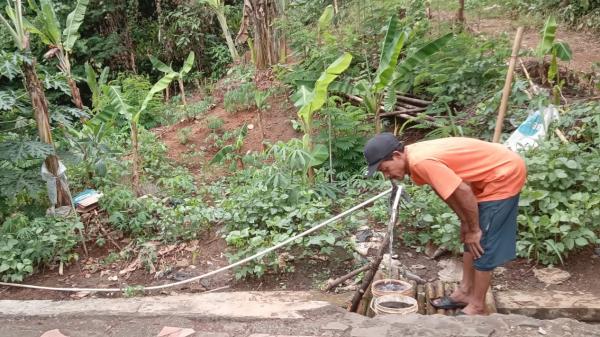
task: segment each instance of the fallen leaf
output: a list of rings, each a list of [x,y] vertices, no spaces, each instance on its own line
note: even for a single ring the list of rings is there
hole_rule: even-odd
[[[54,330],[47,331],[40,336],[41,337],[69,337],[61,333],[58,329],[54,329]]]
[[[163,328],[157,337],[184,337],[189,336],[195,333],[195,330],[189,328],[169,327],[163,327]]]

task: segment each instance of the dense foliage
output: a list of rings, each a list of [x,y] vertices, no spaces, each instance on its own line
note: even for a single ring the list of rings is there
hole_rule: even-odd
[[[66,60],[39,34],[30,34],[30,48],[16,48],[9,28],[0,24],[0,279],[18,282],[39,268],[69,263],[78,258],[75,249],[83,240],[101,247],[108,238],[102,233],[89,235],[81,218],[46,215],[49,204],[45,182],[39,177],[40,167],[48,155],[58,155],[66,167],[71,189],[74,193],[93,187],[101,192],[98,222],[132,239],[128,249],[110,256],[128,259],[132,250],[151,264],[156,257],[154,242],[165,244],[200,238],[208,230],[218,230],[229,246],[227,254],[232,262],[250,256],[301,232],[385,188],[387,181],[362,179],[364,142],[380,127],[422,139],[462,135],[489,140],[503,85],[510,45],[506,37],[492,38],[476,36],[454,25],[437,23],[427,18],[426,2],[416,0],[340,1],[334,13],[331,0],[289,0],[285,14],[273,20],[272,25],[285,35],[286,55],[268,73],[253,66],[253,39],[230,50],[221,26],[223,16],[234,36],[242,23],[242,0],[229,0],[216,9],[206,1],[90,1],[84,12],[78,39],[57,29],[59,39],[65,35],[73,43],[65,43]],[[570,143],[564,143],[552,135],[536,149],[524,152],[530,176],[520,201],[518,255],[546,264],[558,264],[572,251],[598,243],[599,222],[600,104],[592,102],[563,105],[561,119],[549,128],[562,129]],[[387,216],[387,199],[301,240],[284,249],[243,266],[235,272],[238,278],[294,269],[291,262],[308,256],[331,256],[334,249],[351,250],[350,234],[361,225],[381,224]],[[430,241],[458,253],[461,249],[457,216],[429,189],[407,186],[414,202],[400,212],[404,242],[420,250]],[[284,142],[265,142],[263,151],[245,151],[248,124],[228,131],[226,120],[269,111],[271,103],[282,97],[289,100],[288,110],[299,113],[292,123],[304,137]],[[507,11],[555,14],[576,28],[598,29],[599,1],[571,1],[564,7],[559,1],[507,0],[499,5]],[[551,100],[543,94],[530,98],[529,82],[517,73],[509,104],[511,113],[504,127],[509,133],[533,110]],[[24,69],[33,64],[48,102],[52,144],[41,141],[36,108],[25,85]],[[381,104],[387,113],[395,106],[395,90],[434,102],[409,122],[393,118],[378,119]],[[170,126],[183,121],[188,124],[178,129],[177,140],[187,151],[181,161],[203,167],[193,171],[173,160],[152,128]],[[54,9],[56,22],[64,25],[79,1],[38,1]],[[197,149],[189,142],[194,124],[205,126],[209,146]],[[34,8],[35,1],[24,5],[24,17],[37,25],[50,20]],[[467,9],[481,9],[492,2],[467,0]],[[83,106],[77,109],[72,84],[80,90]],[[222,105],[228,116],[210,114],[215,105]],[[209,162],[198,163],[200,153],[213,156]]]

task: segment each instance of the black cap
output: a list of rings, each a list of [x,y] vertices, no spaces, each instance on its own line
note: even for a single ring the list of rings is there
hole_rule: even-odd
[[[368,165],[367,177],[371,177],[377,170],[382,160],[390,155],[402,145],[392,133],[380,133],[369,140],[365,146],[364,151],[364,155]]]

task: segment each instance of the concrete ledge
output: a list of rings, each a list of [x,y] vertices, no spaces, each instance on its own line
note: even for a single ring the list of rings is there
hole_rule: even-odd
[[[508,291],[495,293],[496,302],[497,308],[499,313],[508,314],[518,314],[543,319],[568,318],[592,322],[600,322],[600,294],[595,294],[576,292],[552,291],[546,291],[540,290],[535,292]]]
[[[304,319],[303,311],[322,309],[332,305],[328,302],[309,300],[315,296],[309,292],[225,292],[223,293],[192,294],[158,297],[150,297],[107,299],[94,298],[69,301],[34,300],[26,301],[4,300],[0,301],[0,316],[11,317],[46,317],[67,316],[72,317],[121,316],[150,317],[166,315],[174,315],[182,317],[208,318],[249,319]]]

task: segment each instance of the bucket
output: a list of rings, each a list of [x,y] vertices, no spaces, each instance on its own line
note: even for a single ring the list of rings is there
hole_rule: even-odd
[[[410,296],[412,293],[412,284],[408,282],[400,280],[392,279],[384,279],[373,282],[371,289],[374,299],[386,295],[399,295]]]
[[[391,314],[404,315],[412,313],[416,313],[418,310],[418,306],[417,301],[413,298],[408,296],[400,295],[382,295],[384,296],[374,298],[371,302],[371,309],[376,315]]]

